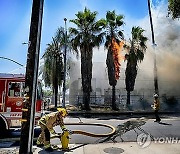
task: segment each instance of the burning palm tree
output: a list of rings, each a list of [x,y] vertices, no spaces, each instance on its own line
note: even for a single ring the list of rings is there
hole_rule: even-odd
[[[122,42],[123,36],[122,30],[120,29],[123,24],[124,24],[123,19],[124,17],[121,15],[116,15],[115,11],[108,11],[106,15],[106,38],[105,47],[108,49],[106,63],[108,69],[108,73],[109,83],[112,87],[112,108],[113,110],[117,110],[115,94],[115,87],[120,76],[120,65],[121,57],[120,52],[122,48],[123,44]]]

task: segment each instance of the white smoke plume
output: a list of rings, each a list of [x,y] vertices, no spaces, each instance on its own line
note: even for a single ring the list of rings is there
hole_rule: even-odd
[[[154,51],[151,45],[152,44],[151,42],[152,38],[151,37],[151,33],[149,21],[149,16],[144,19],[140,24],[146,31],[146,35],[148,36],[149,40],[148,48],[146,53],[144,62],[141,65],[141,69],[148,74],[146,71],[148,70],[147,66],[153,68],[153,52],[155,52],[157,61],[158,80],[159,82],[159,92],[162,94],[173,95],[180,96],[180,20],[176,19],[177,20],[173,20],[169,17],[167,17],[167,6],[168,5],[163,2],[162,2],[156,7],[152,7],[152,15],[154,30],[155,37],[155,41],[157,45],[157,46]],[[149,76],[153,75],[153,72],[151,71]]]
[[[129,26],[124,28],[124,33],[129,39],[130,35],[130,31],[133,26],[139,26],[145,29],[145,36],[148,37],[147,50],[145,54],[145,58],[142,63],[139,64],[139,68],[134,91],[140,94],[148,95],[152,97],[154,92],[154,72],[153,74],[154,66],[154,53],[156,54],[159,90],[160,95],[165,94],[169,96],[176,96],[180,97],[180,51],[179,53],[180,47],[180,20],[173,20],[167,17],[168,12],[167,3],[162,2],[156,5],[156,7],[153,6],[151,11],[152,11],[153,24],[154,28],[155,40],[157,46],[154,51],[152,47],[151,28],[150,30],[149,14],[143,19],[137,22],[130,22],[126,21],[126,25]],[[94,49],[93,54],[93,78],[97,79],[96,88],[101,88],[102,91],[110,87],[108,83],[107,71],[106,64],[106,60],[107,50],[104,50],[104,46],[101,46],[100,49]],[[71,82],[76,86],[77,79],[81,78],[80,71],[80,58],[77,65],[75,62],[71,70]],[[125,74],[126,62],[122,61],[121,64],[120,78],[118,81],[116,88],[125,90]],[[81,1],[84,6],[86,4],[86,0],[85,1]],[[77,92],[77,89],[73,90]],[[100,85],[101,81],[103,83]]]

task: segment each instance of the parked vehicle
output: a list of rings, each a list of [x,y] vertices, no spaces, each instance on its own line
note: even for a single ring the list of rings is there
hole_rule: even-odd
[[[25,83],[25,76],[22,74],[6,74],[0,73],[0,139],[8,129],[12,127],[16,127],[21,125],[20,119],[22,118],[22,108],[24,91]],[[42,100],[43,102],[42,93],[42,89],[41,84],[38,80],[37,91],[36,109],[35,116],[35,121],[36,121],[41,118],[42,112]]]

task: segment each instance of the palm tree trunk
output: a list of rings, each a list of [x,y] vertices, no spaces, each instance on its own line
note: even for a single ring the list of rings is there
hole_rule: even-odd
[[[117,110],[116,101],[116,95],[115,86],[116,85],[112,86],[112,108],[113,110]]]
[[[130,105],[130,91],[127,91],[127,105]]]
[[[55,81],[54,94],[55,98],[54,99],[55,103],[55,107],[57,107],[57,103],[58,93],[58,81],[57,83],[58,80],[56,75],[55,77]]]
[[[116,103],[114,102],[116,102],[115,87],[117,83],[117,81],[115,77],[115,67],[113,59],[113,55],[112,50],[109,49],[107,55],[106,63],[108,70],[108,75],[109,83],[112,87],[112,108],[113,110],[117,110]]]
[[[53,88],[54,102],[54,106],[57,107],[57,100],[58,88],[58,84],[57,80],[58,82],[57,75],[57,69],[56,71],[57,67],[57,57],[55,57],[54,64],[54,72],[55,70],[53,77]]]
[[[90,105],[89,107],[90,101],[90,93],[88,92],[83,92],[83,99],[84,107],[86,111],[90,110]]]
[[[81,52],[81,70],[82,80],[83,96],[83,103],[86,111],[90,110],[90,97],[91,87],[92,71],[92,51],[88,51],[88,48],[84,48],[87,49],[83,52]]]

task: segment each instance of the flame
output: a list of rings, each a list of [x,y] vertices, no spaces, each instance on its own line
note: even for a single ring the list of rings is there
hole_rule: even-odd
[[[122,55],[121,54],[121,53],[124,43],[123,41],[119,42],[119,44],[116,42],[114,38],[112,40],[112,46],[113,56],[115,68],[115,77],[117,81],[120,77],[120,66],[121,66],[120,62],[124,59]]]

